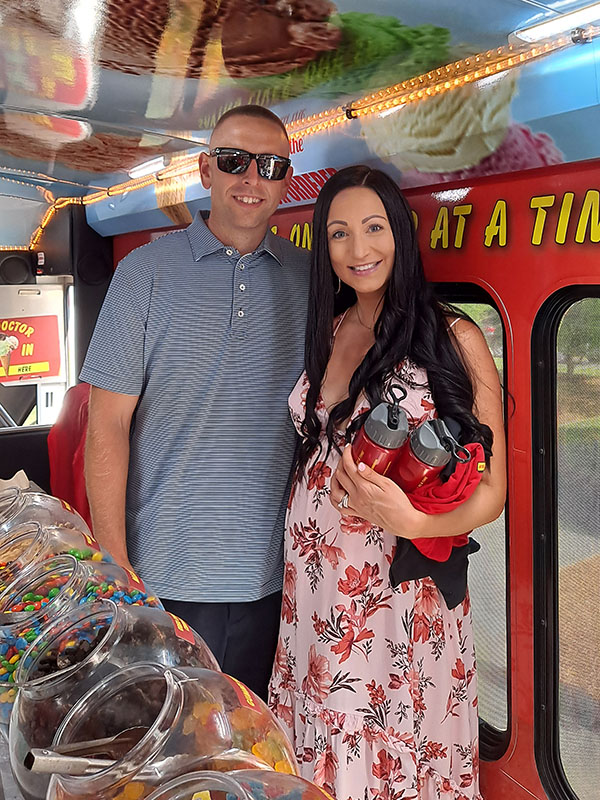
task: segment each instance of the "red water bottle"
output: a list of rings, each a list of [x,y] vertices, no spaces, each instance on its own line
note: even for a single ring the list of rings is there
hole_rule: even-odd
[[[460,462],[465,463],[470,460],[471,454],[456,441],[443,420],[439,419],[433,419],[425,422],[412,431],[405,445],[399,453],[390,476],[406,493],[414,490],[437,477],[453,457]]]
[[[362,427],[358,432],[352,445],[352,453],[355,463],[363,462],[375,471],[382,475],[387,474],[398,454],[400,448],[405,444],[408,434],[408,422],[405,412],[397,403],[391,404],[382,402],[371,411]]]

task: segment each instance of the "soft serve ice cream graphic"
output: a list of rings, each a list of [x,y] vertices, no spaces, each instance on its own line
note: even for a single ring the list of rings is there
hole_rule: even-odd
[[[401,185],[406,187],[465,179],[556,164],[565,160],[548,133],[535,133],[526,125],[511,120],[511,103],[517,92],[517,75],[506,72],[415,103],[411,103],[380,115],[361,116],[362,134],[371,152],[402,171]]]

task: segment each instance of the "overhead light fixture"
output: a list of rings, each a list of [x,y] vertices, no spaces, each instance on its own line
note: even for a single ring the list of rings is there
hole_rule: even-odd
[[[164,168],[166,163],[165,161],[165,157],[161,155],[148,161],[136,166],[129,170],[128,174],[131,179],[138,179],[158,172]]]
[[[581,27],[600,19],[600,1],[576,10],[555,16],[543,22],[512,32],[508,38],[509,44],[534,43],[565,32],[576,31]]]

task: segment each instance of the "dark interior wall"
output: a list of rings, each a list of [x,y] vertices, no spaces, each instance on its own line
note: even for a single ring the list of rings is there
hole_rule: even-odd
[[[20,470],[24,470],[30,480],[37,484],[45,491],[50,492],[50,476],[47,443],[47,438],[50,426],[33,426],[32,427],[6,428],[0,429],[0,478],[7,479],[11,477]]]
[[[44,252],[44,265],[38,269],[38,274],[50,275],[73,274],[75,305],[75,357],[77,372],[82,365],[98,314],[113,272],[113,249],[112,238],[102,237],[88,226],[85,216],[85,208],[80,205],[69,205],[59,210],[51,219],[41,238],[37,250]]]
[[[112,239],[102,238],[86,224],[84,207],[72,204],[61,209],[52,217],[39,242],[33,262],[36,281],[40,275],[55,276],[73,274],[75,311],[75,355],[77,372],[81,367],[98,314],[112,275]],[[20,469],[24,469],[29,478],[45,490],[50,492],[50,477],[47,444],[48,426],[0,428],[0,478],[9,478]],[[43,265],[37,266],[37,255],[40,251],[44,253]],[[35,387],[16,387],[29,389],[35,400]],[[14,387],[8,387],[6,393],[10,392]]]

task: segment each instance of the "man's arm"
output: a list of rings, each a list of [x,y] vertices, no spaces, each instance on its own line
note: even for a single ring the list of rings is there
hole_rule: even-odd
[[[138,396],[112,392],[92,386],[90,396],[85,458],[85,475],[94,535],[101,547],[108,551],[119,565],[131,568],[127,551],[125,521],[125,504],[129,457],[129,437],[132,417],[138,401]]]

